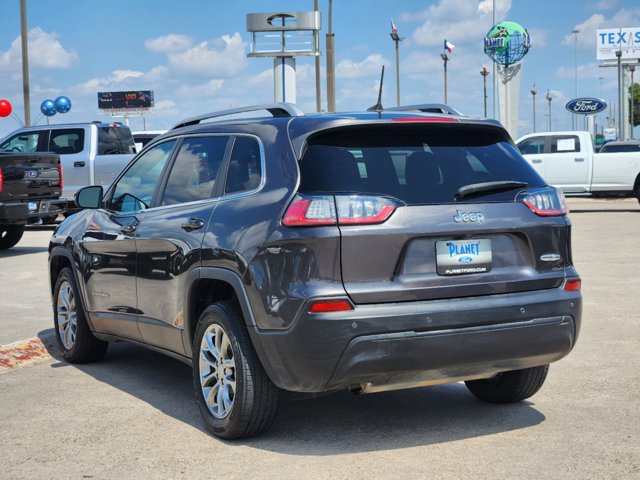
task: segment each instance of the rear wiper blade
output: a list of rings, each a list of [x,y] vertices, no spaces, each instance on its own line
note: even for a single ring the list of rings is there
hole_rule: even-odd
[[[470,184],[461,187],[457,190],[456,197],[463,198],[472,195],[481,193],[494,192],[526,187],[528,185],[526,182],[516,181],[496,181],[492,182],[487,182]]]

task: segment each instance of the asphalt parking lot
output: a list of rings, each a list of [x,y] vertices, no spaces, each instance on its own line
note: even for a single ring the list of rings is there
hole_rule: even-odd
[[[544,388],[527,402],[501,407],[480,403],[460,384],[359,396],[343,393],[312,398],[286,395],[273,428],[260,438],[232,443],[219,440],[206,433],[193,398],[190,369],[182,363],[122,342],[111,345],[104,362],[76,367],[61,360],[51,342],[51,309],[46,271],[47,243],[53,228],[31,227],[17,247],[0,253],[0,409],[0,479],[67,478],[123,479],[128,478],[343,478],[640,479],[640,206],[636,200],[571,199],[574,262],[583,279],[583,326],[577,346],[569,356],[552,366]],[[42,355],[3,365],[3,356],[20,341],[38,337],[45,345]]]

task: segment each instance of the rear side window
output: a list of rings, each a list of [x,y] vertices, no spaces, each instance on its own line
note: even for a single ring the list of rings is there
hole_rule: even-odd
[[[578,136],[572,135],[566,135],[564,136],[552,136],[550,139],[550,153],[580,152],[580,141]]]
[[[82,152],[84,145],[85,131],[81,129],[70,129],[52,130],[48,150],[55,153],[64,155],[65,154],[74,154]]]
[[[169,205],[206,199],[212,197],[220,167],[224,159],[228,141],[228,137],[197,137],[185,139],[180,148],[168,178],[165,190],[162,198],[161,205]]]
[[[256,139],[249,137],[237,137],[235,140],[228,169],[225,190],[225,194],[237,193],[254,190],[260,186],[262,174],[262,167],[259,144]]]
[[[391,125],[336,129],[311,139],[300,163],[301,176],[300,193],[364,193],[394,197],[408,204],[446,203],[460,201],[455,195],[460,187],[476,183],[509,181],[524,182],[530,187],[544,186],[545,182],[527,163],[512,144],[506,141],[501,132],[476,126],[458,125],[453,128],[434,125],[424,126]],[[464,197],[467,202],[512,200],[519,190],[485,192],[482,196]]]
[[[130,130],[124,127],[100,126],[98,129],[98,155],[127,154],[135,153],[135,145]]]

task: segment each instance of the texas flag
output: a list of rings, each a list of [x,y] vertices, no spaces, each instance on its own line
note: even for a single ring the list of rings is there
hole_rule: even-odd
[[[449,42],[445,39],[444,42],[444,50],[448,52],[449,53],[451,53],[455,47],[456,46]]]
[[[391,18],[391,33],[397,33],[397,29],[395,24],[393,20],[393,18]]]

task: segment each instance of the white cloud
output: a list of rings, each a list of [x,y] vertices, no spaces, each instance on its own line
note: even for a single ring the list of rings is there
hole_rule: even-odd
[[[30,68],[57,69],[61,69],[68,68],[78,60],[76,52],[66,50],[59,41],[57,33],[48,33],[37,26],[28,32],[28,39],[29,61]],[[0,52],[0,70],[10,71],[20,69],[22,55],[21,40],[18,36],[11,44],[9,50]]]
[[[246,64],[245,44],[240,34],[237,32],[232,35],[225,35],[212,42],[204,41],[183,51],[170,53],[168,55],[169,64],[176,73],[186,73],[212,75],[227,77],[235,75],[245,68]]]
[[[105,77],[91,79],[76,87],[81,91],[86,93],[90,92],[92,93],[117,88],[125,88],[122,84],[126,84],[130,79],[140,79],[144,76],[143,72],[131,70],[115,70]]]
[[[146,40],[145,43],[145,47],[150,51],[162,53],[172,53],[187,49],[194,45],[194,39],[186,35],[176,34],[171,34]]]
[[[584,49],[590,49],[595,50],[596,46],[597,30],[607,28],[622,28],[635,26],[640,23],[640,8],[629,8],[627,9],[622,9],[617,12],[611,17],[607,18],[602,14],[594,14],[583,22],[575,26],[572,30],[579,30],[578,39],[578,47]],[[563,44],[569,46],[573,46],[575,41],[574,34],[569,33],[563,37]]]
[[[224,83],[224,79],[213,79],[203,84],[195,85],[190,85],[184,84],[179,87],[178,92],[179,96],[192,95],[196,95],[200,97],[204,97],[213,95],[219,91],[222,87]]]
[[[339,62],[336,67],[336,78],[359,78],[371,76],[371,75],[380,73],[382,65],[386,65],[389,66],[391,62],[383,57],[381,54],[370,54],[362,62],[356,62],[352,60],[346,59]]]
[[[431,46],[442,45],[444,39],[461,43],[469,41],[476,42],[485,35],[492,23],[492,10],[493,0],[440,0],[437,4],[432,5],[423,11],[415,13],[405,13],[400,16],[401,20],[408,21],[418,19],[423,22],[413,33],[411,38],[416,45],[423,46]],[[511,0],[497,0],[496,5],[496,22],[502,20],[511,8]]]

